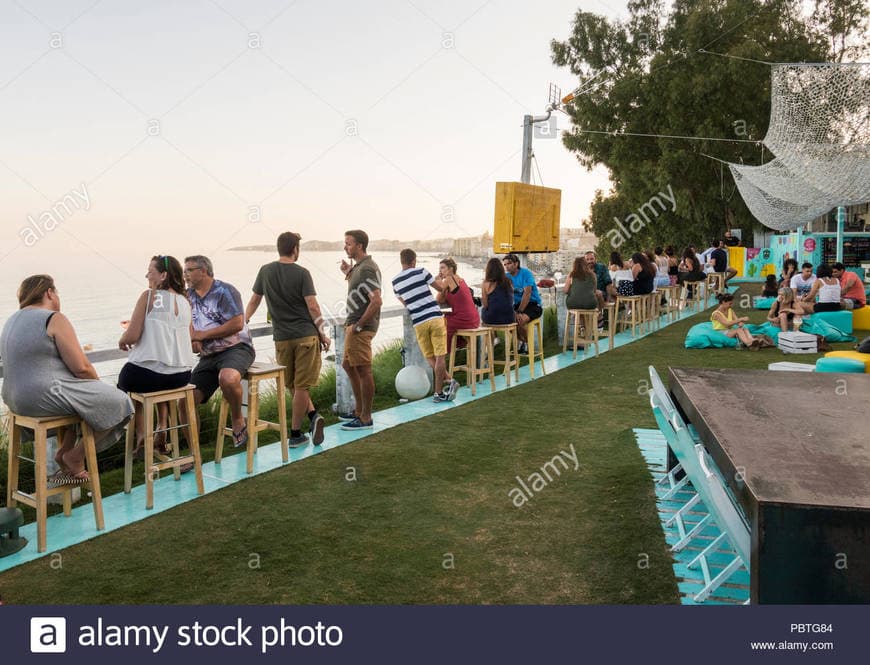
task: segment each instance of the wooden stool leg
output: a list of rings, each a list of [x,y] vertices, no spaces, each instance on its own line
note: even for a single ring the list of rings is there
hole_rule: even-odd
[[[194,470],[198,494],[202,495],[204,492],[204,488],[202,472],[202,462],[198,429],[195,418],[189,416],[195,412],[196,406],[193,390],[187,390],[185,397],[187,411],[189,415],[187,423],[188,431],[188,441],[191,452],[194,458]],[[177,409],[179,402],[176,402]]]
[[[494,393],[496,389],[495,378],[495,363],[494,348],[492,342],[492,337],[488,332],[485,336],[485,346],[488,359],[488,368],[491,387],[491,393]]]
[[[13,508],[17,507],[17,502],[14,497],[14,492],[18,489],[19,467],[19,459],[21,443],[21,430],[14,416],[10,415],[10,442],[8,451],[7,498],[6,504],[9,508]]]
[[[47,445],[46,429],[38,424],[34,433],[35,487],[36,510],[37,516],[37,546],[38,552],[45,552],[47,545],[47,530],[46,526],[47,514],[47,467],[46,463]]]
[[[567,310],[566,315],[563,333],[563,346],[562,353],[565,353],[567,350],[567,343],[569,326],[569,322],[572,313],[571,310]]]
[[[125,457],[124,480],[124,492],[128,494],[132,491],[133,452],[135,441],[135,424],[136,420],[134,411],[134,416],[127,425],[125,441]],[[134,401],[134,406],[139,407],[138,403]]]
[[[146,509],[153,509],[153,487],[156,475],[159,477],[159,471],[153,469],[154,461],[154,406],[149,398],[145,398],[143,405],[144,433],[145,434],[144,445],[145,474],[146,492]]]
[[[527,341],[530,378],[534,378],[535,374],[534,337],[534,325],[533,321],[526,324],[526,335]]]
[[[520,363],[518,333],[516,327],[513,327],[510,332],[513,347],[512,348],[512,357],[514,365],[514,376],[516,381],[519,382],[520,378],[519,372],[520,368]]]
[[[449,357],[449,367],[448,372],[452,378],[455,366],[455,356],[458,337],[455,333],[451,341],[451,345]]]
[[[228,411],[228,403],[222,396],[221,398],[217,423],[217,431],[214,460],[215,464],[220,464],[222,460],[222,455],[224,443],[226,422]],[[189,414],[189,418],[193,421],[193,416]]]
[[[476,396],[477,370],[477,340],[469,337],[466,349],[467,358],[466,362],[468,366],[467,373],[468,381],[470,381],[470,385],[472,396]]]
[[[277,399],[279,426],[279,431],[281,444],[282,460],[286,464],[289,460],[289,446],[287,434],[287,425],[285,395],[285,370],[280,370],[276,379],[277,385]]]
[[[168,420],[170,429],[171,455],[174,459],[180,457],[180,446],[178,424],[177,408],[173,408],[173,403],[166,402],[166,405],[169,410],[169,418]],[[181,476],[180,466],[174,466],[173,471],[175,480],[180,482]]]
[[[578,313],[574,313],[573,347],[573,359],[576,359],[577,355],[577,347],[579,343],[580,331],[580,326],[581,322],[585,323],[581,317],[585,315],[579,315]]]
[[[105,528],[100,479],[96,450],[94,434],[92,429],[86,422],[82,421],[82,437],[85,454],[85,459],[90,480],[89,482],[91,489],[93,507],[96,527],[98,531]]]
[[[258,440],[259,412],[259,380],[256,376],[249,379],[249,392],[247,426],[248,435],[247,450],[246,470],[249,475],[253,470],[253,458],[257,450]]]

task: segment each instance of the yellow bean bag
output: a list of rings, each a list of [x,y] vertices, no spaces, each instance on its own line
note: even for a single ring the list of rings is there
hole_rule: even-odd
[[[824,357],[832,357],[847,358],[862,361],[865,366],[865,373],[870,373],[870,353],[860,353],[857,351],[851,350],[849,351],[834,351],[826,353]]]
[[[870,330],[870,306],[866,306],[859,309],[853,310],[853,329]]]

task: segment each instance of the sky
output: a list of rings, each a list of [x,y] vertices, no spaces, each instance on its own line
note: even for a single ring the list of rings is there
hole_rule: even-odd
[[[308,239],[339,240],[347,228],[364,228],[372,238],[415,239],[476,235],[492,229],[495,182],[520,180],[523,114],[543,114],[551,81],[570,92],[577,80],[551,63],[549,41],[568,37],[578,1],[550,0],[544,5],[516,0],[375,0],[368,2],[316,0],[0,0],[0,255],[108,252],[143,247],[150,253],[206,253],[239,245],[272,243],[277,233],[294,229]],[[606,170],[585,171],[556,136],[536,138],[533,182],[562,189],[562,227],[577,227],[587,215],[595,190],[609,188]],[[624,1],[584,0],[583,9],[614,17],[625,13]],[[570,126],[566,115],[558,114],[557,134]]]

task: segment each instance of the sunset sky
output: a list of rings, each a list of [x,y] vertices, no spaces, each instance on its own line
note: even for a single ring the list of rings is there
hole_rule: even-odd
[[[543,113],[551,80],[568,92],[577,82],[550,63],[549,40],[568,36],[577,0],[554,0],[545,5],[509,0],[473,3],[450,0],[403,0],[370,2],[199,0],[142,2],[138,0],[0,1],[0,174],[1,254],[16,250],[44,252],[124,248],[157,237],[171,239],[179,254],[194,246],[204,253],[237,245],[273,241],[276,232],[292,228],[308,239],[338,239],[348,227],[364,227],[374,238],[416,239],[477,234],[492,229],[494,182],[519,179],[522,115]],[[543,185],[562,188],[562,226],[579,226],[596,188],[609,187],[605,171],[586,172],[556,139],[537,139],[535,149]],[[73,201],[72,191],[87,192],[88,201],[52,223],[46,215],[61,200]],[[623,4],[592,0],[583,8],[612,16],[624,11]],[[564,115],[556,116],[560,130],[569,126]],[[24,237],[39,239],[25,248]]]

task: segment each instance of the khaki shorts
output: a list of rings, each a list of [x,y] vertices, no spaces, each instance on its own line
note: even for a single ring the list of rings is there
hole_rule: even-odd
[[[425,358],[432,358],[446,355],[447,351],[447,336],[446,325],[443,316],[442,317],[430,319],[414,327],[415,334],[422,353]]]
[[[369,331],[355,332],[350,325],[345,330],[344,362],[353,367],[371,365],[372,363],[372,340],[376,333]]]
[[[318,336],[310,336],[306,337],[275,342],[277,362],[285,367],[285,386],[289,389],[297,389],[308,390],[316,386],[319,381],[321,366],[320,344]]]

